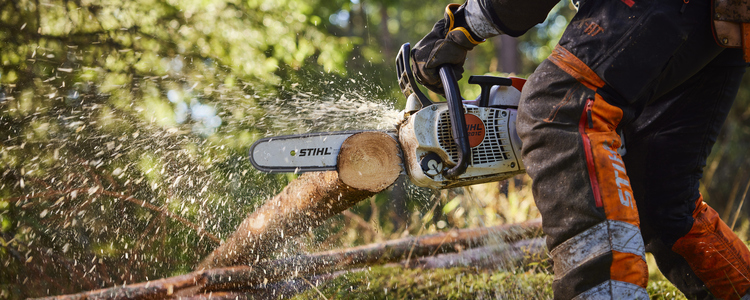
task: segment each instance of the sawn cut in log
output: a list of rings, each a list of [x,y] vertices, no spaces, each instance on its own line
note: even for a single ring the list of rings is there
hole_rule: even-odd
[[[385,189],[395,182],[402,170],[399,144],[387,133],[373,131],[355,134],[345,140],[338,156],[338,171],[306,173],[294,180],[280,193],[248,216],[225,242],[211,253],[198,265],[197,270],[240,265],[245,265],[262,260],[274,252],[285,237],[293,236],[319,225],[329,218],[365,199]]]
[[[537,219],[523,223],[480,228],[458,230],[417,237],[410,237],[345,249],[328,251],[307,255],[294,256],[282,259],[261,261],[251,266],[239,266],[196,271],[188,274],[141,283],[139,283],[59,297],[61,299],[156,299],[180,296],[192,296],[204,293],[223,291],[243,290],[292,278],[303,277],[368,266],[402,262],[406,266],[420,266],[427,267],[435,263],[421,258],[443,253],[453,253],[490,244],[518,252],[514,245],[503,246],[503,243],[509,243],[541,235],[541,220]],[[516,253],[509,253],[512,261],[520,258]],[[470,261],[476,259],[477,254],[464,258]],[[531,251],[537,251],[541,247],[534,246]],[[458,266],[454,264],[439,266],[444,267]],[[532,247],[540,242],[531,242]]]

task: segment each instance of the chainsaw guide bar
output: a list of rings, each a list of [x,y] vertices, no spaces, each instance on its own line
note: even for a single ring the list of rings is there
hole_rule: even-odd
[[[395,130],[386,131],[376,130],[353,130],[345,131],[301,134],[262,138],[255,142],[250,149],[250,160],[253,166],[260,171],[273,173],[284,172],[292,172],[296,173],[318,171],[336,170],[338,154],[344,141],[352,135],[363,132],[379,131],[388,134],[397,139]]]

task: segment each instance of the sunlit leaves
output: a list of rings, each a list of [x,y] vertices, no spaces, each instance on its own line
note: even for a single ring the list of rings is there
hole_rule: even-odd
[[[141,111],[144,118],[145,119],[160,126],[167,127],[171,127],[176,125],[175,119],[175,115],[173,111],[172,106],[158,98],[147,98],[143,100],[141,105],[136,108],[137,110]]]
[[[152,189],[156,188],[160,182],[163,168],[158,159],[152,155],[148,154],[144,154],[138,162],[138,166],[141,172],[148,180],[149,185],[153,187]]]

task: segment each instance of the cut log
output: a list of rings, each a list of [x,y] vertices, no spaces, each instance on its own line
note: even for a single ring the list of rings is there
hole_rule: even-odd
[[[142,283],[133,284],[66,296],[65,299],[85,299],[96,298],[119,299],[148,299],[178,296],[193,296],[201,293],[220,292],[228,292],[247,289],[294,278],[311,276],[367,266],[403,262],[404,265],[411,266],[425,263],[417,258],[444,253],[451,253],[491,244],[502,244],[502,240],[509,243],[541,235],[541,219],[524,223],[472,229],[457,230],[425,236],[405,238],[351,248],[290,257],[282,259],[261,261],[251,266],[240,266],[196,271],[189,274]]]
[[[279,194],[267,202],[247,217],[227,240],[210,254],[197,266],[197,270],[240,265],[246,265],[263,260],[276,251],[285,238],[296,235],[318,226],[331,217],[367,198],[385,189],[395,182],[401,172],[400,148],[395,140],[386,133],[373,131],[355,134],[344,141],[338,157],[338,171],[307,173],[294,180]]]
[[[340,180],[347,185],[355,189],[364,190],[376,193],[383,190],[392,184],[402,171],[400,152],[397,142],[387,134],[380,132],[364,132],[352,136],[345,140],[339,153],[337,165]]]

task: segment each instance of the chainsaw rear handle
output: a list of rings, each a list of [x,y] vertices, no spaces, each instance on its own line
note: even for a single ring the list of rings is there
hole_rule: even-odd
[[[471,153],[470,145],[466,125],[462,100],[455,75],[452,67],[448,64],[444,64],[439,67],[439,72],[448,106],[452,133],[454,140],[458,147],[458,160],[456,165],[452,168],[447,170],[444,175],[447,179],[455,179],[466,171],[469,164]]]

